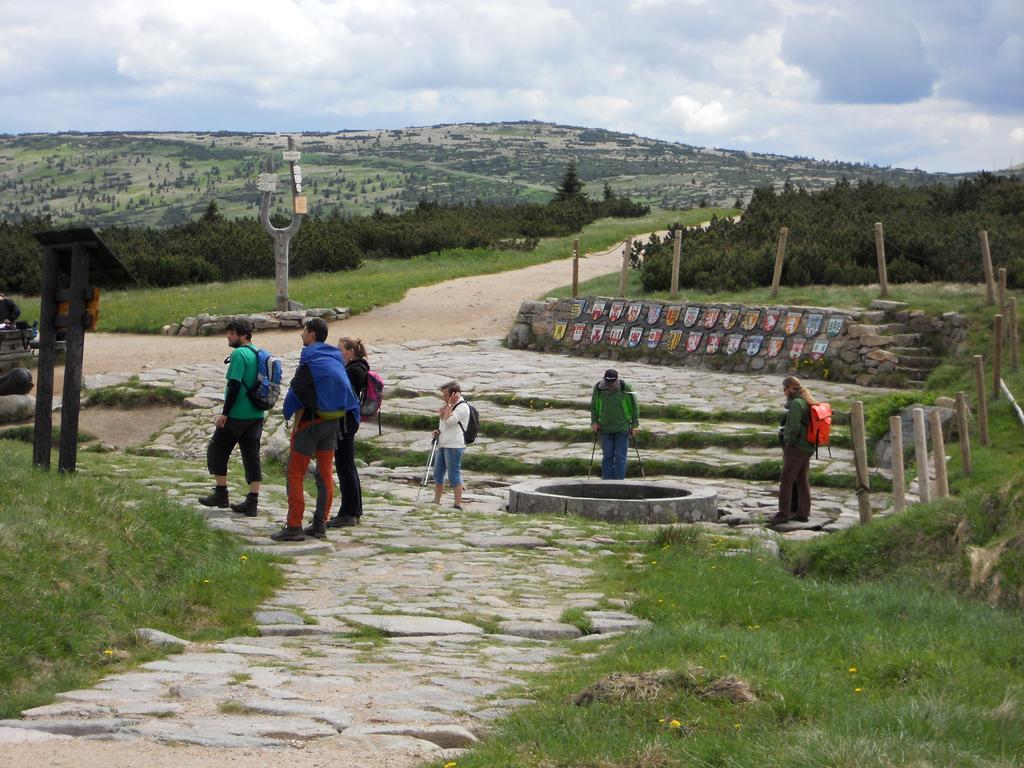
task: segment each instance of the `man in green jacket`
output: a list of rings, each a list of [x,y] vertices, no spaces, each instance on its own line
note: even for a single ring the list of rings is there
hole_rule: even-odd
[[[778,513],[767,522],[772,525],[784,523],[792,519],[805,522],[809,519],[810,505],[809,463],[815,447],[806,437],[810,418],[810,405],[816,402],[811,394],[795,376],[788,376],[783,381],[784,392],[787,398],[787,418],[782,430],[783,462],[780,484]],[[791,507],[794,484],[798,499],[796,514],[792,513]]]
[[[636,398],[630,386],[620,379],[615,369],[608,369],[601,380],[595,385],[591,399],[592,430],[600,434],[603,455],[602,462],[602,479],[620,480],[625,478],[629,442],[629,437],[637,433],[639,412]]]

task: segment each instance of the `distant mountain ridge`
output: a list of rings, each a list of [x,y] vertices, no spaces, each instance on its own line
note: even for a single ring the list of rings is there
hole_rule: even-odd
[[[446,203],[547,201],[573,159],[589,196],[601,196],[606,183],[615,193],[668,209],[730,204],[748,198],[755,187],[788,182],[810,189],[821,189],[842,178],[900,184],[950,183],[973,174],[945,174],[688,145],[602,129],[525,121],[442,125],[386,130],[359,130],[295,134],[302,159],[303,182],[311,213],[351,215],[404,210],[424,199]],[[286,167],[281,158],[286,141],[278,134],[222,132],[125,132],[0,135],[0,220],[13,221],[25,216],[50,215],[57,225],[87,224],[100,227],[118,224],[169,226],[191,220],[205,212],[212,199],[226,216],[256,216],[260,199],[254,181],[270,154],[283,181]],[[284,183],[275,199],[278,212],[289,216],[291,208]]]

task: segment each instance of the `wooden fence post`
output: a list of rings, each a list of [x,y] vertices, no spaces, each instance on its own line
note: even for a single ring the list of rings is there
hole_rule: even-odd
[[[972,464],[969,429],[966,398],[965,392],[959,391],[956,395],[956,405],[955,405],[961,454],[963,473],[966,476],[971,476],[973,469]]]
[[[993,339],[994,345],[993,368],[993,400],[998,399],[1000,395],[1001,373],[1002,368],[1003,328],[1003,317],[1000,313],[994,316],[994,328]]]
[[[984,382],[984,370],[983,357],[980,355],[973,355],[974,367],[977,410],[977,415],[979,427],[979,442],[983,445],[988,445],[989,441],[986,392]]]
[[[992,306],[995,302],[995,289],[992,263],[991,258],[987,231],[983,230],[979,232],[979,237],[982,254],[984,275],[986,284],[986,303]]]
[[[927,503],[931,500],[929,473],[929,467],[925,426],[924,413],[923,408],[917,407],[912,410],[915,441],[915,458],[918,477],[919,493],[920,502]]]
[[[891,458],[891,468],[893,491],[893,509],[896,514],[904,511],[906,505],[905,496],[905,482],[902,431],[902,418],[898,415],[890,416]]]
[[[998,306],[999,312],[1005,316],[1007,307],[1007,271],[1005,267],[1000,267],[997,271],[997,284]]]
[[[1008,299],[1007,309],[1008,311],[1009,328],[1010,362],[1011,368],[1015,371],[1019,369],[1019,334],[1017,314],[1017,298],[1011,295]]]
[[[856,491],[858,500],[859,518],[862,525],[870,522],[872,513],[870,499],[869,475],[867,461],[866,434],[864,419],[863,402],[854,400],[851,407],[851,432],[854,445],[855,468],[857,487]]]
[[[885,299],[888,295],[887,271],[885,252],[883,224],[877,221],[874,225],[876,252],[880,285],[880,297]]]
[[[934,470],[936,485],[936,498],[940,499],[949,497],[947,469],[944,442],[940,415],[937,409],[933,409],[929,416],[931,430]]]
[[[676,298],[678,293],[679,275],[681,260],[681,249],[682,229],[676,229],[674,237],[673,252],[672,269],[670,291],[671,298]]]
[[[625,240],[622,265],[620,275],[618,294],[620,298],[624,297],[626,286],[629,267],[630,255],[631,255],[633,239],[630,237]]]
[[[781,227],[779,233],[775,263],[772,282],[771,297],[777,298],[781,276],[787,239],[789,231],[787,227]]]
[[[573,254],[572,277],[572,297],[575,298],[578,296],[579,280],[579,239],[575,239],[573,243]]]

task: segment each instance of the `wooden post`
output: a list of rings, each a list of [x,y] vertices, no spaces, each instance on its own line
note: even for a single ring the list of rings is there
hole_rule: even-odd
[[[575,298],[578,296],[579,280],[579,239],[575,239],[573,243],[573,254],[572,277],[572,297]]]
[[[986,303],[992,306],[995,302],[995,289],[992,264],[987,231],[983,230],[979,232],[979,237],[982,254],[984,275],[986,284]]]
[[[78,430],[83,368],[85,331],[83,320],[85,312],[85,293],[89,277],[89,254],[84,246],[75,244],[72,249],[69,311],[66,338],[65,371],[62,398],[59,460],[58,467],[60,472],[74,472],[76,468]]]
[[[1007,301],[1007,271],[1005,267],[1000,267],[997,271],[997,275],[998,307],[1001,314],[1006,315]]]
[[[626,286],[629,267],[629,262],[632,249],[632,238],[626,238],[623,253],[623,258],[619,282],[618,297],[624,297]]]
[[[1008,312],[1008,320],[1010,363],[1011,368],[1015,371],[1019,369],[1019,334],[1017,314],[1017,301],[1016,297],[1012,296],[1008,298],[1007,308]]]
[[[887,271],[885,252],[883,224],[877,221],[874,225],[875,240],[877,261],[880,286],[880,297],[885,299],[888,295]]]
[[[936,486],[936,498],[941,499],[949,496],[945,448],[940,415],[937,409],[933,409],[929,415],[931,431],[933,457]]]
[[[906,503],[905,498],[905,482],[902,434],[902,418],[898,415],[892,415],[890,419],[890,430],[891,468],[893,492],[893,512],[898,513],[904,511]]]
[[[55,327],[54,322],[57,310],[57,271],[58,257],[55,249],[43,247],[42,254],[41,295],[39,326],[39,351],[35,393],[36,397],[33,448],[33,465],[49,469],[51,464],[52,436],[52,414],[54,371],[56,352]]]
[[[966,398],[965,392],[959,391],[956,395],[956,405],[955,405],[957,420],[962,463],[962,468],[964,476],[971,476],[973,469],[972,464],[968,418]]]
[[[927,503],[931,500],[929,474],[929,465],[927,451],[927,443],[925,427],[924,412],[922,408],[917,407],[912,410],[915,441],[915,459],[918,473],[919,497],[921,502]]]
[[[853,401],[851,408],[851,430],[854,447],[855,467],[857,487],[856,491],[858,500],[859,518],[862,525],[870,522],[872,513],[871,509],[869,479],[863,405],[862,401]]]
[[[1003,317],[1000,313],[994,316],[994,332],[993,336],[994,346],[993,369],[993,400],[998,399],[1000,395],[1001,372],[1002,368],[1003,328]]]
[[[670,295],[673,299],[677,297],[678,292],[679,276],[681,260],[681,248],[682,230],[678,228],[675,232],[673,248],[673,254]]]
[[[980,355],[973,355],[974,365],[977,411],[977,415],[979,427],[979,442],[983,445],[988,445],[989,441],[988,427],[987,404],[986,393],[984,383],[984,370],[983,357]]]
[[[775,263],[772,282],[771,297],[776,298],[778,293],[787,239],[789,231],[787,227],[780,227]]]

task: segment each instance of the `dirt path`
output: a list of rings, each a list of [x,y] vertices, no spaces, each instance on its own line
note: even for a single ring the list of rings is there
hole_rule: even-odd
[[[489,338],[505,336],[523,299],[542,297],[545,292],[571,283],[572,269],[570,258],[503,273],[462,278],[410,290],[401,301],[331,324],[329,340],[334,340],[343,335],[360,338],[367,344],[427,340],[446,341],[457,338]],[[138,373],[148,369],[205,362],[221,358],[228,352],[224,336],[202,337],[174,337],[132,334],[95,333],[87,336],[84,365],[85,374],[112,372]],[[621,267],[622,245],[597,254],[588,254],[580,260],[580,282],[617,270]],[[296,351],[300,344],[298,330],[260,332],[255,340],[258,345],[278,354]],[[57,372],[55,386],[60,389],[63,370]]]

